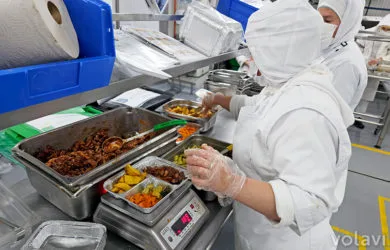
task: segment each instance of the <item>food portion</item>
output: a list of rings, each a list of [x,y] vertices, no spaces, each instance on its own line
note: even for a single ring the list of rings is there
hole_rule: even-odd
[[[197,118],[210,118],[213,114],[213,112],[209,110],[207,113],[203,113],[201,107],[196,107],[198,108],[191,107],[184,105],[180,105],[176,106],[168,108],[168,111],[174,113],[189,116]]]
[[[199,128],[190,124],[188,124],[178,129],[178,133],[182,136],[181,137],[177,139],[177,143],[178,142],[182,141],[189,137],[196,132]]]
[[[180,154],[174,156],[173,162],[176,164],[185,168],[187,164],[186,161],[186,157],[184,153],[184,152]],[[201,147],[196,145],[192,145],[194,146],[191,146],[185,149],[185,150],[190,149],[200,149]]]
[[[187,179],[186,178],[183,172],[169,166],[150,166],[152,167],[147,167],[144,171],[148,174],[155,176],[157,178],[170,183],[173,184],[180,184],[183,180]]]
[[[65,149],[55,149],[52,146],[48,145],[37,153],[34,156],[51,168],[63,176],[72,177],[80,176],[126,152],[131,150],[153,138],[154,134],[149,134],[126,143],[120,149],[107,153],[103,150],[102,145],[104,141],[108,138],[108,129],[100,129],[100,130],[90,135],[86,138],[75,142],[71,148]]]
[[[133,195],[129,195],[126,199],[143,208],[150,208],[157,204],[157,203],[171,191],[169,187],[167,186],[159,185],[155,186],[154,184],[149,184],[139,193],[137,193]]]
[[[136,185],[140,183],[146,178],[147,174],[138,170],[134,168],[133,168],[130,164],[125,167],[125,174],[120,177],[113,185],[113,187],[110,192],[118,193],[120,194],[125,192],[129,190]]]

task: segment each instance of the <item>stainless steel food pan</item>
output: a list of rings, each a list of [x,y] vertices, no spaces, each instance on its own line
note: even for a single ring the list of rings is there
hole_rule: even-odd
[[[206,144],[212,147],[216,150],[220,152],[230,145],[229,143],[224,142],[208,137],[201,135],[193,135],[188,138],[177,146],[161,157],[169,161],[173,161],[175,156],[184,153],[185,150],[193,145],[200,146],[203,144]]]
[[[32,185],[37,191],[42,196],[51,203],[66,214],[77,220],[82,220],[92,216],[93,213],[100,200],[101,193],[100,186],[102,182],[122,169],[121,167],[117,167],[109,172],[96,178],[91,182],[82,186],[75,192],[70,191],[66,188],[54,178],[48,175],[39,168],[22,158],[21,158],[14,154],[14,157],[24,165],[25,165],[28,177]],[[171,149],[175,144],[176,137],[175,137],[163,143],[157,147],[130,161],[132,164],[149,155],[160,155],[166,152],[165,150]]]
[[[156,124],[170,120],[163,116],[143,109],[133,108],[118,108],[98,116],[69,125],[37,136],[23,141],[16,145],[13,149],[13,153],[26,160],[53,178],[60,182],[63,186],[72,191],[76,191],[81,186],[91,182],[99,176],[107,173],[126,162],[146,152],[170,138],[174,137],[176,134],[177,127],[159,132],[153,139],[145,143],[130,151],[125,153],[110,161],[94,169],[83,175],[71,178],[62,175],[58,173],[33,156],[36,153],[47,145],[50,145],[57,149],[63,149],[70,148],[76,141],[84,138],[100,129],[109,128],[109,136],[116,135],[126,137],[126,135],[136,132],[142,132],[150,129]]]
[[[198,118],[190,116],[178,114],[173,112],[171,112],[167,109],[177,106],[185,106],[193,108],[200,108],[201,104],[199,103],[187,100],[173,100],[163,105],[163,110],[168,116],[179,119],[182,119],[200,124],[202,127],[199,132],[206,132],[211,129],[214,125],[216,121],[216,113],[215,113],[209,118]]]

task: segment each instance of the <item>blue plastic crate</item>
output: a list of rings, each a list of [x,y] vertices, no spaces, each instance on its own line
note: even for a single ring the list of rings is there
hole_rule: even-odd
[[[0,70],[0,114],[35,104],[57,99],[63,97],[97,88],[103,87],[109,84],[110,79],[115,59],[115,52],[111,10],[109,5],[100,0],[64,0],[68,10],[78,37],[80,49],[80,55],[78,59],[66,61],[22,67],[4,70]]]
[[[258,10],[258,9],[239,0],[220,0],[217,7],[217,10],[221,13],[232,18],[233,19],[241,23],[243,27],[244,30],[246,30],[247,23],[249,18],[254,12]]]

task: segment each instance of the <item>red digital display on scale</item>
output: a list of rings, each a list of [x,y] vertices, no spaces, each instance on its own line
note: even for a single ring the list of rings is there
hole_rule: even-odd
[[[171,227],[173,231],[174,231],[177,236],[181,234],[181,233],[185,228],[192,220],[192,218],[188,212],[186,211]]]

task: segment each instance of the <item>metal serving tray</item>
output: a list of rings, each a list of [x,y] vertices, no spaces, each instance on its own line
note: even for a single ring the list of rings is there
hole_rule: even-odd
[[[16,159],[26,166],[26,171],[32,186],[36,189],[38,193],[55,206],[69,216],[77,220],[82,220],[92,216],[93,213],[100,200],[101,195],[100,184],[102,182],[122,169],[122,167],[118,167],[103,175],[100,175],[91,182],[85,185],[80,186],[78,190],[74,192],[70,191],[66,188],[54,178],[48,175],[39,168],[24,159],[14,155],[15,159]],[[174,137],[147,152],[132,160],[129,162],[132,164],[149,155],[162,155],[175,146],[175,141],[178,137]]]
[[[124,195],[120,198],[127,202],[127,204],[136,209],[146,214],[148,214],[152,212],[160,206],[166,200],[167,200],[170,195],[175,191],[175,187],[173,185],[159,179],[149,176],[144,180],[133,188],[126,192],[125,191]],[[148,208],[143,208],[132,202],[126,199],[129,197],[138,193],[142,192],[142,191],[148,184],[152,184],[155,186],[161,185],[168,189],[169,193],[167,194],[158,202],[152,207]]]
[[[44,250],[59,249],[68,249],[98,250],[103,250],[106,243],[106,227],[100,224],[83,222],[65,221],[48,221],[41,224],[34,232],[22,248],[22,250],[29,250],[40,249]]]
[[[168,183],[171,185],[176,189],[186,184],[184,183],[189,181],[188,176],[188,172],[184,169],[171,162],[161,158],[154,156],[150,156],[145,158],[132,166],[142,172],[148,167],[153,166],[169,166],[178,170],[183,173],[188,178],[184,180],[178,185]],[[106,180],[103,185],[104,189],[109,193],[116,198],[120,199],[126,196],[126,193],[119,194],[117,193],[111,192],[113,185],[121,176],[125,174],[125,170],[122,170],[122,171]],[[148,174],[149,175],[146,176],[151,177],[158,179],[158,178]],[[125,164],[121,167],[123,168],[128,164]],[[135,188],[136,188],[137,185],[132,188],[129,191]]]
[[[130,206],[124,200],[113,198],[110,194],[106,194],[101,197],[101,204],[97,207],[99,207],[103,204],[111,208],[108,210],[112,211],[116,210],[123,214],[140,222],[146,225],[151,227],[155,225],[174,205],[178,203],[185,194],[191,187],[192,185],[189,181],[187,184],[179,188],[168,197],[157,209],[150,213],[146,214]],[[93,221],[98,222],[97,217],[98,212],[96,211],[94,215]],[[124,224],[118,222],[113,219],[118,227],[120,227]]]
[[[211,129],[214,125],[216,121],[216,113],[215,113],[209,118],[198,118],[190,116],[178,114],[173,112],[171,112],[167,109],[177,106],[186,106],[194,108],[198,108],[202,105],[199,103],[187,100],[173,100],[163,105],[163,110],[168,116],[179,119],[182,119],[200,124],[202,127],[199,132],[206,132]]]
[[[192,135],[176,147],[171,150],[161,157],[169,161],[173,161],[175,155],[179,155],[183,153],[188,148],[194,145],[199,146],[203,145],[201,144],[206,144],[212,147],[216,150],[220,152],[225,149],[231,144],[224,142],[208,137],[201,135]]]
[[[177,127],[159,132],[156,137],[132,150],[123,154],[112,160],[94,169],[83,175],[75,177],[68,177],[61,175],[54,170],[48,167],[42,162],[33,156],[34,154],[47,145],[51,145],[55,148],[68,148],[72,146],[74,142],[84,138],[100,129],[109,128],[109,136],[116,135],[120,135],[125,136],[135,132],[142,132],[150,129],[156,124],[170,120],[163,116],[143,109],[133,108],[118,108],[98,116],[69,125],[37,136],[23,141],[16,145],[12,150],[14,154],[24,159],[61,183],[63,186],[72,191],[78,190],[81,185],[88,184],[99,176],[109,172],[124,163],[130,159],[135,158],[170,138],[174,137],[176,134]]]

